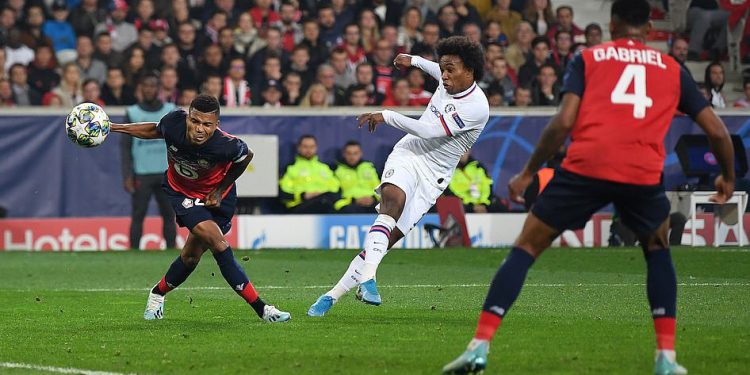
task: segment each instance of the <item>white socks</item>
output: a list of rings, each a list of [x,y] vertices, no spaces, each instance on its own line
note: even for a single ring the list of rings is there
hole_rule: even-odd
[[[396,225],[396,221],[388,215],[380,214],[376,219],[365,239],[364,251],[360,253],[353,259],[345,273],[339,281],[326,295],[331,296],[335,301],[359,284],[368,280],[375,278],[376,271],[379,264],[387,252],[391,233],[393,229]]]

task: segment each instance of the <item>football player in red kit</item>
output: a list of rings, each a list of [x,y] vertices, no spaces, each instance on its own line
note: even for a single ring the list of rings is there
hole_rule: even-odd
[[[463,354],[443,368],[445,373],[470,373],[485,369],[490,342],[521,289],[528,270],[537,258],[563,230],[583,228],[593,213],[611,203],[615,205],[624,223],[638,235],[647,265],[647,294],[654,323],[657,344],[654,374],[683,374],[688,372],[675,361],[676,276],[667,241],[669,204],[660,181],[665,155],[663,140],[673,117],[678,110],[693,118],[707,135],[722,172],[715,181],[717,192],[712,201],[723,203],[733,195],[735,178],[733,149],[727,129],[704,98],[687,72],[669,56],[644,45],[645,38],[651,27],[649,20],[650,7],[647,0],[616,0],[612,6],[610,30],[613,40],[584,50],[569,64],[564,79],[562,102],[558,112],[550,121],[523,171],[510,180],[509,189],[511,198],[519,202],[524,191],[541,165],[555,153],[570,135],[571,141],[566,158],[532,209],[517,240],[493,279],[480,316],[474,337]]]
[[[192,102],[188,111],[176,110],[167,114],[157,123],[113,124],[110,130],[145,139],[164,138],[167,148],[168,168],[162,186],[173,206],[178,224],[189,229],[190,233],[180,255],[173,262],[164,276],[150,291],[144,316],[145,320],[162,319],[165,294],[183,283],[196,267],[203,253],[210,249],[226,281],[255,311],[260,318],[268,322],[280,322],[289,320],[291,315],[263,302],[234,256],[231,248],[223,236],[230,230],[237,202],[235,180],[245,171],[253,156],[244,142],[218,128],[220,110],[218,101],[213,96],[199,95]]]

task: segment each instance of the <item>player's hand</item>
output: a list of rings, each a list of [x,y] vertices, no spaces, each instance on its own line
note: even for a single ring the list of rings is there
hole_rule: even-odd
[[[307,200],[312,199],[321,195],[321,193],[319,192],[305,192],[307,193],[303,193],[303,199]]]
[[[205,207],[219,207],[221,203],[223,193],[220,189],[216,188],[210,192],[206,196],[204,202]]]
[[[365,113],[359,116],[358,117],[358,127],[361,128],[366,124],[368,125],[368,131],[373,134],[378,124],[385,122],[382,113],[378,112],[373,113]]]
[[[405,54],[398,54],[395,58],[393,62],[394,66],[399,69],[405,69],[411,66],[411,62],[412,58],[411,55]]]
[[[509,195],[511,200],[517,203],[524,203],[523,194],[526,189],[531,183],[533,180],[533,176],[525,171],[512,177],[508,185]]]
[[[129,177],[125,177],[124,180],[123,184],[124,188],[125,191],[131,194],[134,193],[136,184],[134,175]]]
[[[474,213],[488,213],[487,206],[486,206],[482,204],[474,204],[472,207]]]
[[[715,203],[722,204],[726,203],[732,196],[734,191],[734,181],[729,181],[725,179],[721,174],[715,180],[715,186],[717,193],[709,198],[710,201]]]
[[[375,201],[373,197],[371,196],[366,196],[368,197],[363,197],[355,199],[355,203],[360,206],[367,207],[372,205]]]

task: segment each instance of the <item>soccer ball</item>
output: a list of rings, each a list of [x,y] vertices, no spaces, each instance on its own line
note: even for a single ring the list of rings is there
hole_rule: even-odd
[[[108,116],[100,106],[92,103],[82,103],[73,108],[66,118],[66,133],[69,139],[76,144],[83,147],[95,147],[103,143],[110,131],[110,121]]]

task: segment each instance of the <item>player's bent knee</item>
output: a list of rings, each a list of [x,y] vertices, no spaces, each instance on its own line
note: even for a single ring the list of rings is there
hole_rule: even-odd
[[[395,185],[386,182],[381,188],[381,200],[379,213],[391,216],[394,220],[398,220],[400,217],[406,202],[406,194],[402,189]]]
[[[213,221],[203,221],[195,226],[190,232],[197,237],[210,249],[215,252],[225,250],[228,246],[221,231]]]

